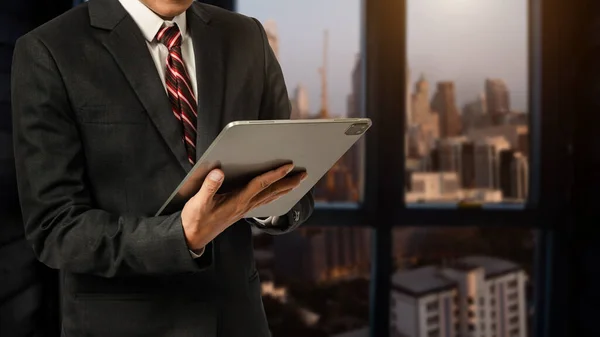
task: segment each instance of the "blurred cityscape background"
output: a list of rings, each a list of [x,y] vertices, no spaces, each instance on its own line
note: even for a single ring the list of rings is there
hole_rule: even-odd
[[[436,207],[461,203],[493,203],[497,205],[519,205],[527,198],[529,174],[527,11],[528,2],[524,0],[408,0],[408,59],[406,84],[406,112],[405,134],[407,146],[396,153],[406,157],[406,201],[412,204]],[[534,235],[532,230],[517,228],[474,227],[397,227],[393,233],[393,261],[390,328],[391,336],[414,337],[527,337],[534,313],[532,300]],[[363,227],[305,227],[285,236],[255,235],[255,255],[262,282],[263,299],[273,337],[367,337],[368,333],[371,252],[370,223]],[[293,2],[273,0],[237,0],[237,11],[262,20],[286,78],[294,118],[360,117],[369,115],[363,109],[363,86],[361,44],[361,0],[306,0]],[[316,197],[321,204],[359,205],[364,184],[364,142],[358,142],[317,185]],[[3,177],[14,176],[9,114],[4,114],[0,127],[0,158]],[[0,179],[0,195],[8,208],[16,208],[16,188],[12,179]],[[3,221],[14,226],[5,226],[7,243],[22,232],[17,214]],[[31,251],[10,254],[32,262]],[[7,97],[0,97],[7,112],[9,101]]]
[[[398,149],[398,155],[406,156],[406,202],[415,206],[437,207],[461,204],[521,205],[527,198],[529,179],[529,142],[527,102],[527,0],[500,0],[484,1],[408,0],[408,60],[406,86],[405,149]],[[391,336],[414,337],[478,336],[485,337],[527,337],[533,316],[532,290],[533,232],[529,229],[468,227],[452,228],[401,227],[394,230],[390,328]],[[263,299],[273,336],[357,337],[368,336],[371,230],[366,227],[304,227],[289,235],[273,237],[259,234],[255,235],[255,253],[263,287]],[[304,1],[284,4],[275,0],[238,0],[238,12],[261,19],[267,32],[270,44],[282,66],[292,106],[292,117],[301,119],[368,116],[363,108],[363,58],[360,52],[361,4],[359,0]],[[364,142],[359,142],[320,180],[315,192],[318,203],[359,205],[364,184]]]

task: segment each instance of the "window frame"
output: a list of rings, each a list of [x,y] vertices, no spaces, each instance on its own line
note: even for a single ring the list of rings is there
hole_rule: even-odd
[[[406,91],[406,83],[397,79],[406,77],[406,43],[406,0],[361,0],[361,53],[365,61],[362,65],[363,78],[364,110],[373,121],[373,127],[366,136],[365,171],[363,201],[355,208],[317,208],[305,226],[368,226],[373,228],[372,243],[372,261],[370,297],[370,336],[390,336],[390,300],[392,261],[392,229],[410,226],[441,226],[445,227],[494,226],[537,228],[534,264],[536,277],[534,322],[528,327],[532,337],[545,337],[551,335],[554,312],[549,308],[555,296],[551,296],[566,280],[559,279],[555,282],[556,276],[567,268],[564,263],[554,268],[553,264],[564,250],[562,237],[555,232],[563,217],[571,183],[566,177],[570,177],[570,137],[555,137],[565,132],[565,113],[558,67],[562,63],[547,57],[557,55],[561,49],[553,42],[552,35],[558,29],[554,23],[561,17],[560,0],[529,0],[529,56],[529,103],[530,171],[528,199],[523,208],[494,207],[474,208],[459,208],[407,207],[404,194],[405,155],[398,155],[397,149],[404,149],[404,132],[396,132],[405,128],[405,95],[397,95]],[[555,297],[564,297],[565,290]]]
[[[549,73],[540,62],[542,51],[542,4],[540,0],[529,0],[528,95],[530,156],[529,161],[529,191],[527,201],[521,206],[498,205],[491,203],[476,207],[461,208],[457,206],[426,204],[416,206],[405,203],[405,155],[398,155],[397,149],[405,148],[404,132],[396,132],[405,129],[406,96],[395,94],[407,90],[405,81],[397,81],[397,78],[406,78],[406,37],[406,0],[362,0],[361,54],[363,58],[363,110],[373,121],[373,126],[365,136],[364,171],[366,184],[362,202],[353,207],[341,208],[320,205],[305,224],[309,226],[362,226],[379,227],[374,222],[377,213],[384,209],[380,204],[385,200],[394,200],[395,206],[389,209],[394,215],[393,219],[386,219],[396,226],[502,226],[510,223],[512,227],[547,228],[560,209],[560,204],[569,184],[563,179],[568,171],[568,142],[563,138],[553,136],[565,132],[559,120],[559,86],[549,80],[542,81],[542,72]],[[553,167],[557,170],[542,170],[542,167]],[[372,61],[376,57],[380,67]],[[377,39],[384,40],[379,45]]]

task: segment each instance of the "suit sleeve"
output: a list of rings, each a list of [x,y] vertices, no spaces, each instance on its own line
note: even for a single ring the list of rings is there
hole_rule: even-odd
[[[258,27],[261,37],[260,43],[261,53],[264,57],[265,62],[264,67],[264,85],[259,116],[259,119],[289,119],[291,114],[291,105],[281,68],[268,41],[266,33],[261,23],[257,20],[253,19]],[[273,217],[274,221],[270,224],[264,225],[258,222],[253,219],[249,219],[256,227],[270,234],[283,234],[293,230],[299,226],[307,220],[313,212],[314,206],[313,189],[311,189],[292,209],[289,213],[283,216]]]
[[[212,261],[211,257],[193,260],[188,250],[179,213],[157,217],[142,217],[114,214],[95,207],[87,182],[83,148],[64,83],[58,68],[49,50],[41,40],[30,34],[18,40],[14,51],[11,88],[12,92],[13,134],[18,186],[26,237],[38,259],[49,267],[76,273],[90,274],[106,277],[147,274],[163,274],[203,271]]]

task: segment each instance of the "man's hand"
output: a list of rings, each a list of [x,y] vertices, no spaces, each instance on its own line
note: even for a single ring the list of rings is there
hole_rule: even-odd
[[[285,177],[294,168],[293,164],[288,164],[256,177],[242,189],[226,194],[216,194],[221,186],[224,179],[224,173],[218,169],[214,169],[208,175],[198,193],[187,202],[182,211],[181,218],[188,246],[192,250],[198,250],[205,246],[218,235],[230,226],[241,219],[250,211],[255,208],[269,203],[288,193],[299,185],[307,176],[306,172],[289,177]]]

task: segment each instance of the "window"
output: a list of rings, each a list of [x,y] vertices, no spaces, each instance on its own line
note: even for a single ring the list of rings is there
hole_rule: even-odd
[[[439,316],[437,315],[433,316],[432,316],[428,318],[427,319],[427,325],[431,325],[435,324],[439,322]]]
[[[269,42],[282,68],[292,109],[291,119],[310,119],[348,117],[363,117],[363,94],[362,58],[360,47],[360,0],[340,1],[330,1],[325,5],[316,0],[283,3],[277,0],[238,0],[237,11],[256,18],[261,21],[269,38]],[[355,205],[362,200],[364,140],[361,140],[348,151],[321,180],[315,187],[315,201],[321,206],[344,205]],[[343,5],[344,11],[336,10]],[[319,14],[313,10],[320,7]]]
[[[426,308],[427,312],[433,312],[437,310],[439,306],[438,302],[437,301],[433,301],[426,304]]]
[[[306,226],[296,233],[274,240],[272,246],[283,250],[287,265],[274,263],[274,280],[292,289],[297,286],[304,292],[290,289],[296,313],[307,306],[322,314],[306,335],[334,336],[343,332],[360,331],[370,323],[376,336],[389,335],[388,319],[396,316],[385,311],[395,307],[398,315],[423,310],[423,302],[409,299],[420,298],[431,284],[436,285],[424,295],[438,294],[436,306],[429,315],[439,315],[440,329],[459,336],[466,328],[479,335],[477,320],[469,319],[466,294],[483,295],[497,311],[490,312],[490,330],[507,333],[508,287],[504,273],[517,275],[520,306],[531,307],[535,280],[533,261],[539,224],[530,222],[539,211],[533,201],[541,199],[536,165],[541,165],[540,148],[545,145],[532,132],[539,129],[534,101],[529,99],[530,72],[528,46],[527,0],[461,1],[450,6],[445,0],[357,1],[333,0],[326,2],[309,1],[284,3],[273,0],[238,0],[238,11],[258,18],[266,27],[285,74],[294,117],[320,118],[324,112],[351,116],[357,114],[373,118],[377,130],[367,136],[364,149],[359,146],[349,163],[342,159],[316,190],[322,207],[317,213],[319,227]],[[320,216],[339,203],[356,206],[369,205],[376,211],[378,223],[370,223],[377,235],[370,241],[371,231],[355,225],[366,225],[364,214],[339,212],[332,218]],[[273,337],[290,335],[291,329],[283,330],[278,309],[267,309]],[[412,331],[398,318],[391,329],[400,336],[427,335],[429,331]],[[481,282],[476,291],[459,292],[460,276]],[[519,319],[528,331],[531,313],[542,310],[521,310]],[[389,282],[381,282],[381,275],[388,275],[388,258],[394,259]],[[318,299],[316,306],[294,301],[302,297]],[[300,255],[294,247],[323,247],[306,249],[314,253]],[[417,315],[420,327],[427,324],[428,315]],[[354,292],[351,306],[345,302],[350,287]],[[365,247],[361,253],[350,253],[348,247]],[[348,282],[363,282],[356,289]],[[368,323],[368,309],[375,311]],[[348,55],[354,55],[351,62],[344,61]],[[368,29],[360,30],[361,19]],[[369,278],[373,298],[369,299]],[[299,282],[307,276],[314,281]],[[484,277],[468,277],[481,272]],[[475,296],[469,303],[481,302]]]
[[[438,329],[434,329],[436,330],[432,330],[428,332],[427,336],[430,337],[439,337],[440,335],[440,330]]]
[[[369,326],[369,281],[371,261],[370,228],[364,222],[361,228],[306,226],[290,234],[275,237],[263,236],[255,239],[255,256],[270,259],[260,271],[265,309],[273,337],[316,336],[334,336],[355,331],[363,331]],[[279,61],[286,81],[293,119],[309,119],[363,116],[362,73],[362,57],[360,44],[361,18],[361,0],[338,0],[325,3],[314,0],[287,2],[275,0],[238,0],[236,10],[261,22],[267,34],[271,48]],[[343,156],[315,187],[315,200],[318,207],[356,209],[362,199],[364,142],[359,142]],[[390,300],[389,321],[395,321],[395,300]],[[403,304],[399,299],[397,305]]]
[[[407,178],[406,203],[454,204],[459,203],[499,203],[511,205],[523,203],[527,199],[529,182],[529,161],[528,66],[528,19],[527,1],[517,0],[469,1],[458,4],[442,0],[407,0],[407,46],[408,72],[407,76],[405,148]]]

